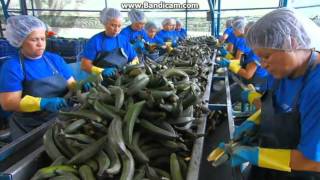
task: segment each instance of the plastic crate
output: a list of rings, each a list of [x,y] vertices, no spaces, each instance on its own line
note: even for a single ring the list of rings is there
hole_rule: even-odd
[[[64,58],[67,63],[72,63],[76,62],[78,56],[80,52],[82,52],[83,49],[87,40],[82,38],[81,39],[77,39],[57,38],[49,38],[47,41],[47,50],[55,53],[58,54]]]
[[[6,57],[7,56],[14,55],[18,53],[18,49],[10,45],[8,41],[5,39],[0,39],[0,58]]]

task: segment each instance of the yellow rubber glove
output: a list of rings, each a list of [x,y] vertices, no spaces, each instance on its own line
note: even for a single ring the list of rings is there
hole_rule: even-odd
[[[34,112],[39,111],[41,110],[40,105],[41,98],[39,97],[35,97],[27,95],[23,97],[20,102],[20,110],[23,112]]]
[[[279,149],[263,148],[259,147],[259,151],[258,166],[260,167],[272,169],[276,170],[283,171],[291,172],[290,162],[291,158],[291,150],[289,149]]]
[[[228,153],[231,161],[231,166],[234,167],[238,166],[244,163],[249,162],[250,164],[265,168],[267,168],[282,171],[291,172],[290,162],[291,160],[291,149],[279,149],[263,148],[255,146],[251,146],[237,145],[233,146],[231,152],[229,149],[226,153],[226,147],[225,143],[220,143],[216,149],[208,156],[208,161],[215,161],[220,158],[223,154]],[[229,146],[230,148],[230,143]]]
[[[168,47],[172,47],[172,42],[171,41],[167,41],[166,43],[165,41],[165,45]]]
[[[228,68],[229,68],[230,71],[236,74],[240,71],[241,67],[240,65],[240,61],[238,60],[231,60]]]
[[[234,56],[230,53],[229,53],[225,55],[225,58],[230,59],[234,59]]]
[[[91,73],[98,75],[101,74],[104,69],[96,66],[92,66],[91,71]]]
[[[255,91],[249,90],[244,90],[243,92],[242,90],[241,97],[243,102],[247,102],[252,105],[253,101],[256,99],[257,99],[261,98],[262,94],[257,92],[254,90]]]
[[[131,65],[135,65],[140,63],[138,58],[133,59],[130,63]]]
[[[260,124],[261,116],[261,109],[260,109],[257,111],[248,118],[247,121],[250,121],[256,124],[256,125]]]

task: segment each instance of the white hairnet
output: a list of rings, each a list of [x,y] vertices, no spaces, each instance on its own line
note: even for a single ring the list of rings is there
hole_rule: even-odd
[[[148,22],[146,23],[144,28],[146,29],[144,30],[148,30],[147,31],[154,28],[157,29],[157,27],[155,23],[153,22]]]
[[[176,24],[176,20],[172,18],[165,18],[162,22],[162,26],[169,24],[171,25],[175,25]]]
[[[303,49],[309,49],[314,48],[320,51],[320,28],[314,23],[309,19],[296,12],[294,9],[284,8],[280,8],[269,13],[264,16],[255,23],[249,30],[247,34],[247,39],[249,44],[253,49],[258,48],[269,48],[286,50]]]
[[[36,29],[42,29],[46,30],[46,25],[39,19],[33,16],[25,15],[19,15],[17,16],[12,16],[7,19],[6,31],[4,32],[4,36],[9,42],[12,46],[19,48],[30,33]]]
[[[176,18],[175,21],[176,19],[176,24],[182,25],[182,23],[180,19]]]
[[[231,27],[232,25],[232,23],[233,19],[229,18],[231,19],[227,19],[226,22],[226,27]]]
[[[244,32],[246,34],[251,27],[255,24],[255,21],[250,21],[246,24]]]
[[[104,25],[109,21],[113,19],[122,18],[120,11],[114,8],[104,8],[100,13],[100,22]]]
[[[240,18],[238,19],[233,21],[232,23],[232,27],[234,30],[238,30],[242,32],[243,34],[244,32],[244,31],[246,23],[246,19],[244,18]]]
[[[128,16],[131,22],[131,23],[140,22],[146,22],[146,18],[144,12],[134,9],[133,9],[128,12]]]

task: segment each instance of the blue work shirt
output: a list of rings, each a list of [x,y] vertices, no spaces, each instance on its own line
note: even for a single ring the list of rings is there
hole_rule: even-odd
[[[161,39],[156,35],[152,38],[147,35],[145,38],[145,42],[149,43],[149,45],[154,45],[161,46],[165,45],[163,41],[161,40],[163,39]]]
[[[265,78],[268,74],[267,70],[261,67],[260,63],[260,59],[253,51],[248,45],[245,38],[243,37],[237,37],[237,42],[235,46],[236,49],[242,52],[243,52],[244,58],[243,65],[245,66],[250,63],[254,62],[256,64],[257,68],[255,74],[256,75],[263,78],[264,76]]]
[[[49,52],[45,52],[43,56],[39,58],[37,59],[32,59],[24,58],[23,63],[24,61],[24,67],[23,71],[19,60],[19,56],[12,56],[7,60],[5,61],[1,68],[0,75],[0,92],[8,92],[23,91],[23,81],[25,80],[29,81],[30,80],[35,80],[48,77],[53,75],[53,70],[44,59],[44,55],[46,58],[67,81],[72,75],[72,72],[69,66],[65,62],[63,58],[58,55]]]
[[[293,102],[296,96],[299,96],[298,107],[300,114],[300,141],[298,145],[298,150],[302,152],[307,158],[315,161],[320,162],[320,113],[319,109],[320,105],[320,65],[317,65],[309,74],[307,78],[305,83],[303,85],[303,77],[299,77],[294,79],[285,78],[281,80],[277,89],[275,93],[275,106],[277,111],[284,112],[289,112],[292,110]],[[271,89],[276,80],[271,76],[269,76],[267,84],[267,88]],[[299,89],[303,86],[302,93],[298,94]]]
[[[186,39],[187,35],[187,31],[183,28],[179,29],[181,30],[176,30],[176,32],[178,36],[179,40],[183,40]]]
[[[136,31],[131,28],[131,25],[130,25],[126,27],[121,30],[120,34],[125,37],[129,39],[128,40],[131,44],[135,44],[133,43],[137,40],[140,40],[145,39],[145,38],[147,35],[144,29],[140,30],[141,31]]]
[[[227,34],[228,36],[228,38],[226,40],[227,43],[230,43],[235,44],[236,42],[237,37],[234,35],[233,28],[232,27],[228,27],[224,32],[224,34]]]
[[[165,31],[167,30],[160,30],[157,34],[157,35],[163,42],[167,42],[171,41],[172,42],[172,46],[174,47],[177,46],[177,42],[179,37],[178,36],[175,30]]]
[[[84,57],[92,61],[96,59],[97,54],[102,51],[111,51],[115,49],[116,48],[123,48],[123,49],[126,54],[128,58],[128,62],[131,62],[137,55],[136,53],[128,41],[126,37],[119,35],[115,37],[110,37],[106,35],[105,36],[105,32],[100,32],[89,39],[88,43],[86,45],[82,54],[82,57]]]

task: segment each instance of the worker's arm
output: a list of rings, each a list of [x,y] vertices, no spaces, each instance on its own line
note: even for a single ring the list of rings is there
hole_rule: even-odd
[[[221,36],[219,42],[220,40],[220,44],[223,44],[228,37],[229,35],[225,33],[226,34],[224,34]]]
[[[292,150],[291,153],[291,157],[290,166],[292,170],[301,171],[311,171],[320,172],[320,162],[316,162],[309,159],[304,156],[300,151],[296,150]]]
[[[238,72],[238,76],[239,75],[244,78],[248,80],[252,78],[253,78],[254,75],[257,69],[257,66],[255,62],[250,62],[252,63],[247,64],[245,68],[241,68]]]
[[[46,98],[36,97],[28,95],[23,96],[22,98],[22,91],[18,91],[14,92],[10,92],[0,93],[0,100],[2,108],[6,111],[23,112],[31,112],[42,111],[42,110],[46,111],[55,112],[59,111],[60,109],[68,106],[66,102],[63,98],[57,97]]]
[[[85,71],[89,73],[99,74],[105,69],[97,67],[93,65],[91,60],[88,59],[83,57],[81,60],[81,68]]]
[[[255,146],[256,147],[239,145],[232,148],[232,151],[228,151],[227,153],[230,153],[231,164],[233,167],[238,166],[244,163],[248,162],[251,164],[259,167],[288,172],[295,171],[303,171],[320,172],[320,163],[309,159],[304,156],[301,152],[297,150],[283,149],[276,149],[259,147]],[[224,151],[226,151],[226,147],[224,143],[220,143],[218,147],[219,148]],[[216,149],[209,155],[208,160],[210,161],[215,158],[210,157],[214,155],[214,152]]]
[[[17,91],[15,92],[6,92],[0,93],[0,99],[1,105],[3,109],[3,110],[7,111],[11,111],[20,112],[20,104],[22,93],[22,91]]]

